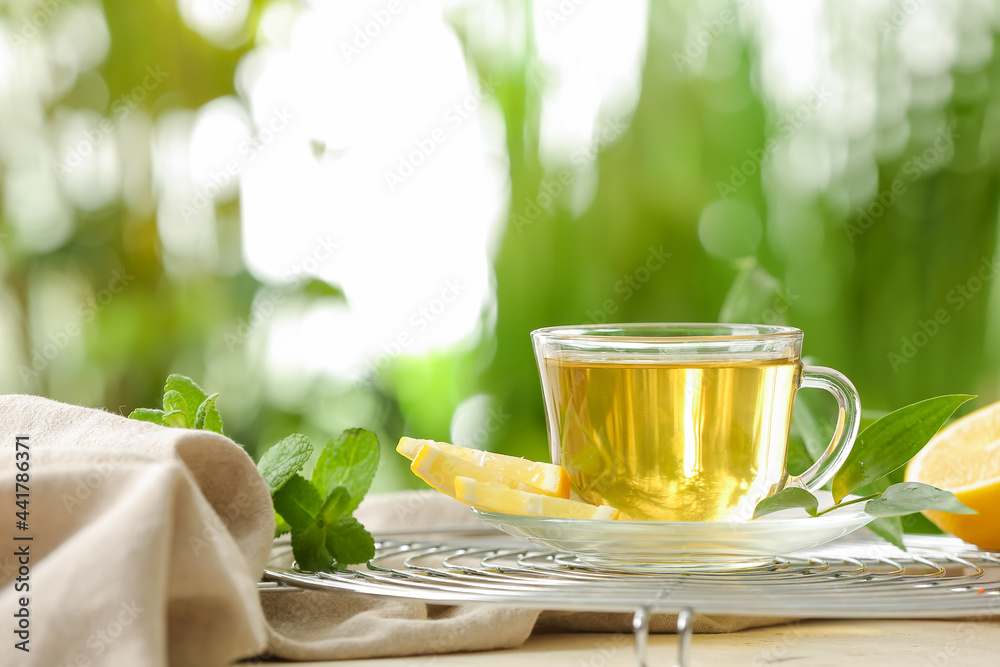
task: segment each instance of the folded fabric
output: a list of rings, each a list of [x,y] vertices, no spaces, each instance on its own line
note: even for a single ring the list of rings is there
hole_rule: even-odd
[[[0,647],[0,665],[55,665],[218,666],[258,653],[266,647],[267,632],[256,584],[269,553],[274,520],[268,493],[250,457],[229,439],[210,432],[169,429],[107,413],[29,396],[1,396],[0,401],[0,493],[4,508],[5,550],[0,562],[0,611],[7,620],[23,606],[30,613],[22,635],[13,637],[7,629]],[[15,492],[25,494],[23,528],[16,521]]]
[[[165,428],[102,411],[72,406],[33,396],[0,396],[0,497],[7,499],[7,551],[0,559],[0,609],[19,631],[0,646],[1,665],[70,665],[217,666],[264,653],[291,660],[366,658],[518,647],[539,626],[576,630],[628,632],[630,620],[627,614],[545,612],[492,606],[444,606],[320,591],[259,594],[256,586],[271,552],[274,520],[269,494],[250,457],[228,438],[209,432]],[[481,525],[467,507],[434,492],[405,492],[370,497],[359,507],[358,516],[372,531]],[[697,618],[694,630],[719,633],[782,620],[738,617]],[[677,618],[659,614],[653,618],[653,631],[672,631]]]

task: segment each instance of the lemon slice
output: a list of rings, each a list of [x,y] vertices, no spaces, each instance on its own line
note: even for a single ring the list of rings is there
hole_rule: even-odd
[[[924,511],[925,515],[943,530],[987,550],[1000,550],[1000,401],[957,420],[936,434],[907,466],[905,480],[921,482],[951,491],[962,503],[978,512],[978,514],[954,514],[937,511]]]
[[[467,477],[457,476],[454,481],[456,491],[455,498],[462,502],[483,510],[518,515],[526,515],[552,518],[597,519],[613,520],[618,518],[619,514],[618,510],[605,505],[600,506],[513,489],[500,483],[482,481]]]
[[[458,476],[469,477],[480,481],[498,483],[510,488],[535,492],[534,488],[520,482],[516,479],[506,476],[499,468],[479,466],[475,462],[442,451],[436,447],[424,446],[418,452],[411,463],[410,468],[415,475],[437,490],[451,497],[455,497],[454,479]]]
[[[570,482],[568,472],[561,466],[459,446],[448,443],[402,437],[396,451],[414,461],[423,448],[430,448],[451,458],[441,459],[437,466],[449,465],[455,469],[441,483],[452,489],[451,479],[459,475],[483,481],[504,483],[511,487],[559,498],[569,498]],[[435,484],[425,479],[432,486],[452,495]],[[457,460],[465,462],[470,466],[460,466]],[[411,470],[420,475],[411,464]],[[482,472],[475,472],[478,467]]]

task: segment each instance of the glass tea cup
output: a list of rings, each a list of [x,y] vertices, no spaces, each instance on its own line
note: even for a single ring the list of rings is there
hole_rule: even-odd
[[[792,485],[814,491],[825,485],[846,461],[858,431],[861,404],[853,384],[837,370],[801,364],[802,331],[791,327],[737,324],[620,324],[550,327],[531,332],[544,395],[552,461],[568,469],[574,490],[587,502],[612,505],[632,520],[677,521],[748,521],[758,501]],[[820,388],[833,394],[839,405],[838,421],[831,444],[818,461],[801,475],[790,476],[785,468],[793,402],[799,387]]]

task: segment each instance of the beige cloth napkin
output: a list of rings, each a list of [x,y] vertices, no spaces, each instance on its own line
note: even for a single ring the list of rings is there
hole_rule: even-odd
[[[0,561],[0,664],[45,666],[130,665],[223,665],[263,650],[268,634],[255,584],[269,554],[274,521],[267,490],[250,457],[227,438],[208,432],[169,429],[107,413],[29,396],[1,396],[0,401],[0,529],[5,536]],[[17,529],[15,511],[16,457],[18,436],[25,436],[29,454],[27,531]],[[29,598],[29,653],[15,648],[10,628],[21,597]],[[15,590],[21,575],[15,549],[28,548],[27,592]]]
[[[101,411],[67,405],[34,396],[0,396],[0,524],[7,536],[0,557],[0,617],[8,619],[0,648],[0,665],[151,665],[216,666],[265,652],[292,660],[377,657],[517,647],[538,625],[575,630],[628,632],[631,620],[627,614],[574,614],[479,606],[452,607],[314,591],[258,594],[256,585],[272,547],[273,514],[267,490],[251,459],[230,439],[208,432],[164,428]],[[413,492],[372,497],[359,508],[359,518],[372,530],[478,524],[466,507],[434,493]],[[725,632],[781,620],[736,617],[697,618],[696,632]],[[27,530],[17,528],[16,474],[27,474]],[[26,600],[28,653],[17,649],[13,616]],[[653,631],[672,631],[676,617],[658,614],[653,621]],[[29,452],[30,470],[17,469],[17,452]],[[28,548],[26,577],[15,551]]]

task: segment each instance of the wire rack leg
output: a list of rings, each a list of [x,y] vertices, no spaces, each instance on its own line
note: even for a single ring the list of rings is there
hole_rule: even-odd
[[[647,651],[651,610],[647,607],[643,607],[635,612],[633,619],[633,627],[635,647],[635,657],[636,667],[648,667],[647,658]],[[678,647],[675,667],[688,667],[690,647],[693,631],[693,622],[694,613],[692,609],[686,607],[678,615],[676,627]]]
[[[633,626],[635,649],[635,655],[636,667],[648,667],[646,662],[650,615],[650,609],[647,607],[643,607],[635,612],[633,619]]]
[[[693,620],[694,614],[693,610],[689,608],[685,608],[678,614],[677,623],[677,633],[678,643],[676,667],[687,667],[689,659],[691,641],[693,632]]]

